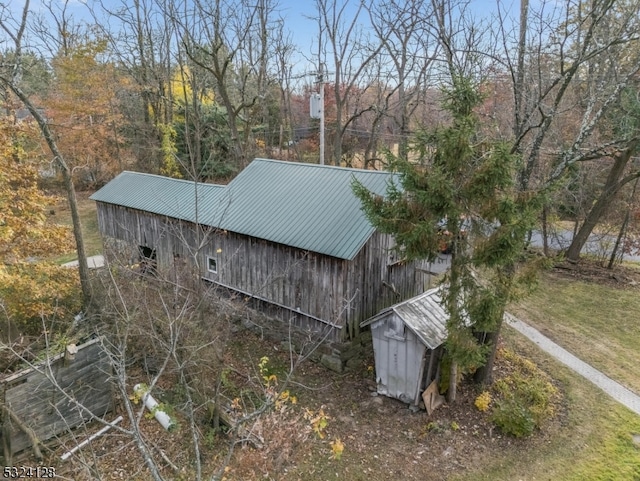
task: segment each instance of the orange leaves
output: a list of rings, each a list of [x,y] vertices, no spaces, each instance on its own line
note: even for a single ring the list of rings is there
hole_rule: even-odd
[[[104,49],[103,43],[99,40],[88,40],[75,46],[74,50],[56,58],[52,62],[56,80],[49,95],[44,101],[52,128],[58,134],[57,143],[67,162],[76,168],[76,182],[88,184],[101,184],[109,180],[117,173],[123,169],[124,140],[119,133],[124,120],[119,108],[118,94],[129,88],[129,84],[111,63],[101,61],[100,56]]]

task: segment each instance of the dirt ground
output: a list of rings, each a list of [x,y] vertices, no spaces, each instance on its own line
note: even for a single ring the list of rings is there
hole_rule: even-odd
[[[612,269],[608,269],[593,261],[583,259],[578,263],[560,262],[554,265],[553,274],[563,278],[595,283],[617,289],[640,289],[640,268],[633,267],[626,265],[619,265]]]
[[[296,404],[289,402],[263,418],[257,431],[265,442],[260,450],[249,444],[237,446],[221,479],[232,480],[276,479],[305,481],[335,479],[362,480],[443,480],[454,474],[459,475],[500,457],[504,451],[526,450],[549,439],[562,423],[562,412],[541,431],[526,439],[518,439],[501,434],[491,422],[488,414],[479,412],[473,403],[479,391],[473,385],[462,383],[456,405],[445,404],[429,415],[423,410],[414,413],[402,402],[378,395],[375,391],[373,351],[359,368],[340,375],[307,360],[297,367],[289,387],[290,395],[296,397]],[[96,440],[71,461],[61,462],[58,457],[67,449],[62,445],[49,454],[47,462],[57,466],[58,473],[67,479],[142,480],[151,479],[135,446],[127,436],[113,430]],[[182,418],[176,431],[167,434],[154,419],[142,418],[141,428],[153,454],[159,461],[165,479],[185,480],[196,479],[188,458],[192,444],[188,423]],[[226,356],[226,362],[238,383],[257,375],[256,367],[262,356],[268,356],[270,365],[282,372],[287,370],[290,358],[279,343],[258,338],[253,332],[239,331]],[[217,467],[226,465],[228,435],[215,435],[201,426],[202,451],[201,456],[205,472],[212,473]],[[326,422],[321,437],[312,429],[320,412]],[[93,424],[87,433],[76,431],[78,442],[101,427]],[[506,361],[498,357],[494,376],[500,377]],[[129,426],[121,403],[110,419],[122,414],[125,418],[121,426]],[[341,442],[344,448],[339,460],[332,447]],[[135,370],[131,385],[143,379],[142,371]],[[161,385],[158,393],[169,392],[171,385]],[[73,440],[69,437],[63,440],[67,448],[73,445]]]

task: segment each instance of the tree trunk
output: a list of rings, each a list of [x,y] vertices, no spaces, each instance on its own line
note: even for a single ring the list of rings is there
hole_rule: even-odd
[[[549,255],[548,231],[548,207],[546,203],[545,203],[542,210],[542,231],[543,251],[544,255],[548,257]]]
[[[485,333],[484,345],[490,345],[490,350],[485,364],[476,371],[474,375],[474,381],[479,384],[484,385],[490,385],[492,382],[492,372],[495,361],[497,349],[497,346],[503,322],[503,317],[501,317],[496,327],[495,331]]]
[[[81,223],[72,176],[72,172],[58,148],[53,135],[45,119],[22,90],[11,81],[8,86],[22,102],[36,121],[54,157],[54,162],[60,169],[63,176],[63,180],[70,208],[77,254],[78,258],[79,274],[81,287],[83,298],[83,306],[85,310],[90,307],[92,296],[88,264],[82,234]]]
[[[625,217],[621,226],[613,248],[608,262],[607,269],[612,270],[615,264],[619,249],[626,231],[630,216],[630,211],[628,208],[626,214],[625,212]],[[621,257],[622,260],[622,254]]]
[[[590,210],[568,249],[566,255],[567,260],[573,262],[577,262],[580,256],[581,251],[593,230],[620,189],[627,183],[639,177],[640,171],[621,179],[627,165],[639,142],[636,141],[629,144],[626,150],[617,156],[608,176],[603,190],[596,202]]]
[[[613,269],[618,252],[619,249],[626,232],[628,225],[630,219],[631,207],[635,194],[638,184],[638,179],[636,179],[629,201],[623,222],[621,226],[612,251],[607,268],[611,270]],[[621,255],[621,261],[623,256]]]
[[[449,376],[450,376],[449,381],[449,385],[447,393],[447,403],[451,404],[455,403],[457,396],[457,382],[458,366],[456,361],[452,360],[451,362]]]

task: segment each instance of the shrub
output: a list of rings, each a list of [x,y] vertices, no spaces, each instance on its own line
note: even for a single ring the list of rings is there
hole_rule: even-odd
[[[511,364],[512,372],[495,383],[494,388],[496,398],[492,415],[493,422],[505,433],[520,437],[531,435],[536,428],[540,428],[554,413],[553,400],[557,394],[557,390],[551,383],[545,373],[539,370],[535,364],[507,351],[504,356]]]
[[[536,426],[529,409],[520,402],[520,399],[515,398],[511,399],[503,399],[496,401],[492,416],[493,421],[504,433],[512,435],[516,437],[524,437],[532,434]]]
[[[491,394],[487,391],[483,391],[476,399],[474,403],[475,407],[482,412],[486,412],[489,408],[491,401]]]

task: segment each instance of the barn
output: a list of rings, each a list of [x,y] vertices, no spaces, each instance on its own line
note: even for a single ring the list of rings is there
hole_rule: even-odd
[[[423,292],[429,274],[423,262],[408,262],[396,256],[393,237],[376,231],[366,218],[352,190],[352,184],[355,178],[372,192],[384,195],[389,182],[398,181],[391,173],[256,158],[227,185],[205,184],[134,172],[123,172],[90,197],[97,203],[99,229],[105,240],[113,240],[135,247],[144,262],[161,268],[189,259],[196,265],[203,280],[257,301],[273,316],[302,329],[313,331],[335,341],[345,341],[358,336],[361,323],[383,309]]]

